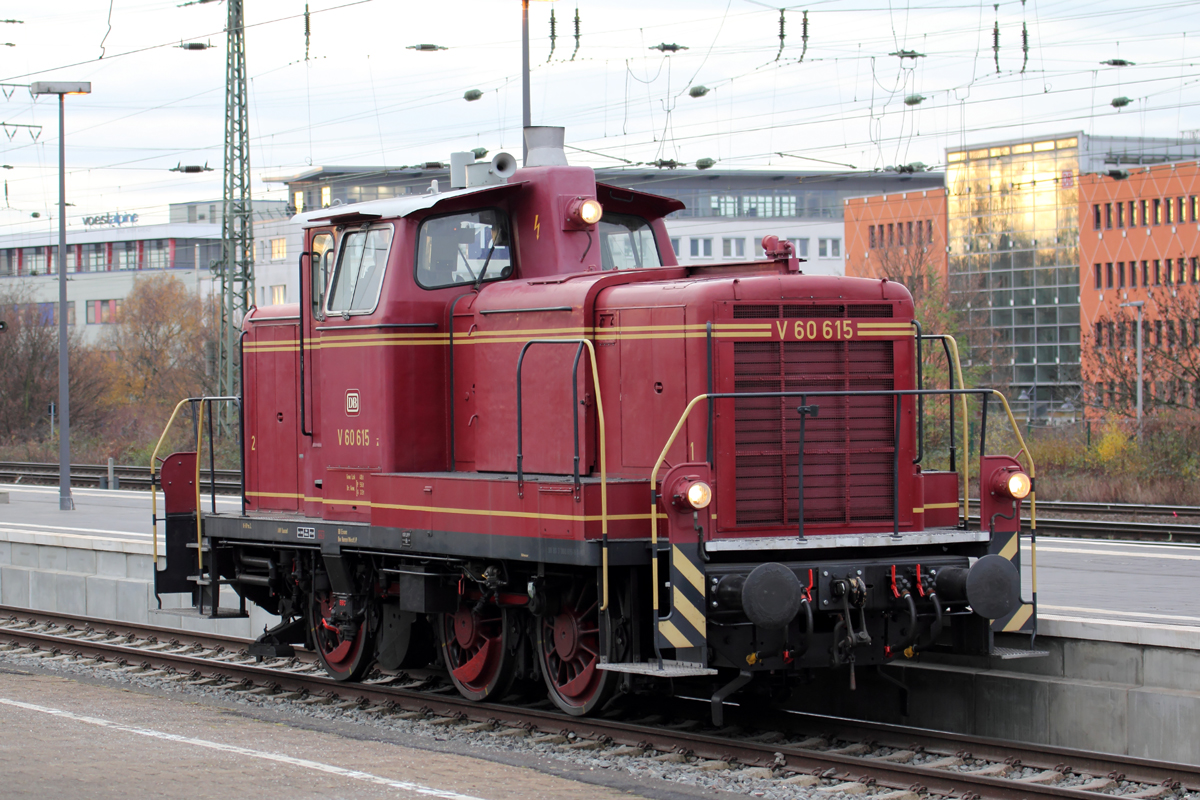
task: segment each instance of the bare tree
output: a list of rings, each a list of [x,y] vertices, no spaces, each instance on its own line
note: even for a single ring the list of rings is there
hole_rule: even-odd
[[[1190,288],[1154,287],[1149,290],[1143,316],[1143,405],[1147,414],[1155,408],[1194,408],[1200,400],[1200,305],[1196,290]],[[1134,416],[1136,412],[1137,378],[1136,348],[1137,336],[1136,309],[1126,308],[1099,316],[1084,334],[1084,374],[1092,389],[1087,398],[1090,404],[1123,416]]]
[[[23,441],[46,438],[49,433],[48,413],[50,404],[58,400],[58,334],[56,322],[57,304],[40,304],[33,302],[29,291],[16,285],[0,293],[0,316],[7,324],[7,330],[0,332],[0,438],[6,441]],[[69,383],[72,432],[86,433],[98,429],[108,411],[103,401],[106,385],[103,355],[83,342],[82,335],[72,328],[68,338]]]

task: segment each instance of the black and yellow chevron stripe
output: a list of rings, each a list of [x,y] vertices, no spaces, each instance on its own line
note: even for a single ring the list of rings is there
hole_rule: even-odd
[[[1015,532],[996,532],[989,546],[989,554],[997,554],[1009,560],[1016,568],[1019,576],[1021,570],[1020,531]],[[1030,604],[1022,604],[1012,613],[1004,617],[992,621],[992,630],[998,632],[1030,632],[1033,628],[1033,618],[1034,606]]]
[[[670,573],[671,587],[671,613],[658,621],[658,646],[679,648],[702,647],[706,645],[707,632],[705,608],[705,575],[697,544],[672,544]]]

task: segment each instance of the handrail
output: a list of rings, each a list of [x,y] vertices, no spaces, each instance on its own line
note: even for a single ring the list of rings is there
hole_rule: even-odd
[[[521,368],[526,351],[534,344],[574,344],[579,345],[573,367],[573,412],[575,416],[575,486],[580,487],[579,468],[577,370],[582,348],[586,346],[589,353],[596,399],[599,434],[601,493],[602,565],[602,586],[603,598],[599,611],[607,611],[609,607],[608,550],[608,516],[606,462],[606,431],[596,355],[593,343],[587,339],[551,339],[529,339],[523,346],[518,359],[517,371],[518,461],[518,487],[522,485],[522,414],[521,391]]]
[[[876,396],[895,396],[957,395],[962,398],[964,417],[964,447],[969,454],[969,441],[966,437],[968,430],[966,415],[966,396],[974,394],[983,395],[994,395],[1001,400],[1013,431],[1021,447],[1016,458],[1023,453],[1029,464],[1028,475],[1035,486],[1036,468],[1031,454],[1022,436],[1006,397],[999,390],[988,388],[973,389],[919,390],[876,390],[824,392],[814,391],[726,393],[707,393],[696,396],[688,403],[654,465],[650,477],[651,501],[651,539],[652,605],[657,616],[659,605],[657,507],[658,502],[657,479],[659,469],[693,409],[699,402],[726,399],[799,397]],[[1034,600],[1033,604],[1036,612],[1036,493],[1031,490],[1030,495],[1032,539],[1031,546]],[[952,337],[947,337],[952,344],[957,364],[957,348]]]
[[[237,402],[241,418],[241,398],[236,396],[201,396],[185,398],[178,402],[174,408],[152,453],[150,461],[150,471],[152,502],[152,549],[153,557],[157,570],[158,552],[157,523],[157,498],[155,475],[157,456],[181,408],[187,403],[199,403],[199,414],[196,432],[196,473],[195,477],[196,495],[196,522],[198,553],[198,564],[202,569],[202,535],[200,463],[203,429],[204,403],[209,403],[211,416],[211,403],[216,402]],[[242,463],[242,474],[244,483],[244,443],[242,441],[240,459]],[[210,472],[215,487],[215,471]],[[210,451],[212,447],[211,427],[210,429]]]

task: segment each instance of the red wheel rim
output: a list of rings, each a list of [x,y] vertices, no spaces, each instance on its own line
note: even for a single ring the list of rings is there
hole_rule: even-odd
[[[503,633],[504,629],[503,616],[499,608],[488,606],[479,614],[470,607],[461,605],[457,613],[445,615],[443,623],[446,628],[443,638],[448,668],[462,690],[481,699],[495,687],[503,665],[504,655]]]
[[[597,603],[594,599],[589,603],[586,599],[589,593],[583,591],[573,604],[566,604],[560,613],[553,617],[544,617],[542,623],[542,656],[548,683],[562,701],[571,707],[584,707],[602,690],[605,674],[597,668],[600,650],[600,639]]]
[[[346,639],[338,628],[330,622],[332,615],[332,598],[328,593],[316,598],[316,619],[314,627],[314,636],[318,651],[323,661],[330,670],[336,672],[348,672],[353,669],[362,651],[365,640],[365,622],[359,625],[352,639]]]

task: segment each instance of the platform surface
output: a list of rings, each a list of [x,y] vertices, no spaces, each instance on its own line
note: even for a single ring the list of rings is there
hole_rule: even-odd
[[[1200,546],[1040,537],[1038,541],[1038,603],[1042,634],[1200,649]],[[57,487],[0,484],[0,491],[8,491],[11,503],[0,507],[0,540],[75,548],[145,554],[151,553],[150,494],[143,491],[72,489],[77,509],[73,512],[59,511]],[[1025,598],[1031,595],[1030,550],[1028,536],[1022,543]],[[240,507],[240,498],[217,495],[217,511],[236,512]],[[203,508],[210,509],[210,497],[203,497]],[[160,553],[164,543],[159,523]]]

